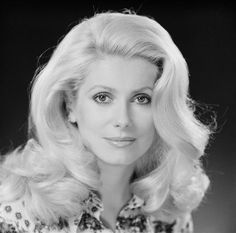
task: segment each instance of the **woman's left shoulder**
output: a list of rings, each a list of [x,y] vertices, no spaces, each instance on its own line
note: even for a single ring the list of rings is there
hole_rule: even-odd
[[[192,214],[190,213],[186,213],[176,218],[176,222],[175,231],[173,232],[189,233],[193,233],[193,223]]]
[[[161,215],[151,216],[151,222],[154,228],[154,232],[175,233],[193,233],[193,225],[192,214],[190,213],[186,213],[175,217],[169,217]]]

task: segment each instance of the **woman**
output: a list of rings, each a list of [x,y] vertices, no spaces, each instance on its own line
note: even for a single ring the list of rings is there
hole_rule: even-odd
[[[35,76],[32,88],[29,122],[29,138],[25,146],[6,155],[1,165],[0,206],[0,229],[4,232],[129,232],[193,232],[191,213],[200,203],[210,182],[201,167],[200,158],[204,153],[210,132],[209,128],[201,124],[194,116],[194,104],[188,95],[188,72],[185,60],[166,30],[153,19],[133,14],[105,12],[84,20],[74,27],[58,45],[48,63]]]

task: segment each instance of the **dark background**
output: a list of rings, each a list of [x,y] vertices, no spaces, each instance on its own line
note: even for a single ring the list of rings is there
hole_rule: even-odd
[[[188,64],[190,72],[190,91],[192,98],[201,103],[207,104],[201,112],[201,119],[205,122],[209,122],[215,111],[217,117],[218,127],[207,149],[203,162],[206,172],[211,180],[211,186],[202,204],[193,214],[195,229],[195,233],[236,233],[236,227],[236,161],[235,157],[236,131],[236,74],[235,50],[236,32],[235,9],[233,5],[226,2],[222,3],[191,3],[181,2],[165,4],[158,1],[131,1],[125,0],[114,3],[101,1],[82,1],[76,4],[68,3],[46,4],[42,2],[36,2],[29,5],[21,3],[16,4],[10,3],[1,6],[1,61],[0,94],[1,98],[0,147],[2,154],[26,141],[29,95],[29,84],[38,65],[47,62],[54,47],[63,35],[82,18],[91,16],[96,12],[109,10],[120,11],[126,8],[133,10],[140,14],[154,17],[170,34],[184,56]]]

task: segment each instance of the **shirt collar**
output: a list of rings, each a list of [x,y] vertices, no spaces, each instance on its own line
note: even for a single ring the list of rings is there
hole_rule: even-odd
[[[99,212],[99,213],[104,210],[104,207],[102,201],[98,195],[95,192],[91,191],[90,190],[88,198],[83,201],[83,205],[85,210],[89,211],[91,213]],[[132,195],[130,199],[122,209],[121,211],[134,210],[140,208],[144,205],[144,200],[139,197],[136,194],[132,194]]]

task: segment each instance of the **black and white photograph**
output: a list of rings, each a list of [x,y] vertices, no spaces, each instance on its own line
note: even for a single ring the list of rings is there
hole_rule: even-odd
[[[1,7],[1,37],[2,45],[0,89],[1,100],[0,141],[0,233],[236,233],[236,77],[235,72],[236,10],[232,2],[190,2],[186,1],[167,2],[150,0],[104,1],[87,1],[71,2],[5,2]]]

